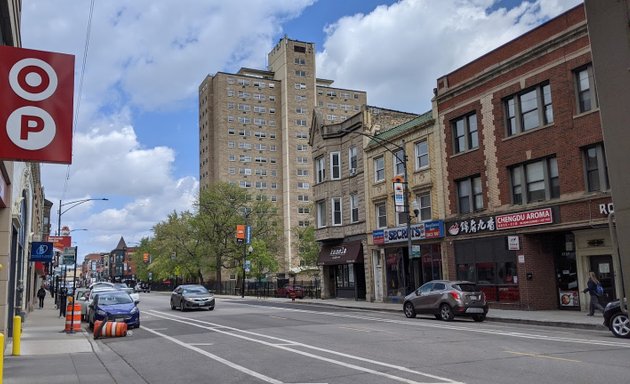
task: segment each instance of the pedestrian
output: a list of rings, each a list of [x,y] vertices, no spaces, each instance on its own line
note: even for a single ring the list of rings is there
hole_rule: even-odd
[[[46,291],[43,285],[41,285],[37,293],[37,296],[39,300],[39,307],[41,310],[44,306],[44,300],[46,296]]]
[[[60,289],[58,306],[59,312],[59,317],[64,317],[66,316],[66,312],[67,292],[68,292],[66,287],[64,287]]]
[[[598,289],[598,285],[601,291],[601,285],[599,281],[595,272],[591,271],[589,273],[589,279],[587,283],[587,287],[583,291],[583,293],[589,293],[590,297],[589,310],[588,316],[594,316],[595,309],[600,310],[603,314],[604,310],[599,301],[599,297],[601,294]]]

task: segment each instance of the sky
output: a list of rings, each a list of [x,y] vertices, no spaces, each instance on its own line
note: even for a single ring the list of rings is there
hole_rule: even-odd
[[[131,248],[144,237],[152,237],[152,226],[166,219],[169,213],[193,210],[199,187],[198,166],[198,86],[207,75],[222,72],[232,73],[243,67],[265,69],[268,53],[282,37],[316,43],[317,77],[334,80],[333,86],[367,91],[368,104],[405,112],[422,113],[430,110],[432,93],[438,78],[513,39],[582,2],[578,0],[233,0],[145,0],[123,1],[29,0],[22,3],[22,47],[75,55],[75,88],[73,158],[72,165],[42,164],[42,182],[46,198],[54,203],[51,215],[52,229],[56,232],[59,202],[63,203],[61,225],[71,227],[73,244],[78,247],[79,261],[88,253],[107,252],[114,250],[122,236]],[[100,198],[77,205],[67,204],[73,201]]]

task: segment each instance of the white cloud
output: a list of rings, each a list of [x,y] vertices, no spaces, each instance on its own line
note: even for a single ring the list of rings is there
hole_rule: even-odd
[[[389,6],[380,6],[367,15],[359,14],[342,18],[326,28],[327,36],[323,51],[317,56],[318,76],[335,80],[337,86],[368,91],[368,103],[398,110],[421,113],[429,110],[432,93],[437,78],[513,39],[531,29],[545,20],[582,1],[543,0],[523,3],[509,11],[503,8],[493,11],[489,10],[497,1],[481,0],[469,1],[459,0],[404,0]]]

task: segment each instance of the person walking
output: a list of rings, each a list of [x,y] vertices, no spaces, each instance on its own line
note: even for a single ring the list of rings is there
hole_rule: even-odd
[[[41,310],[44,306],[44,300],[46,296],[46,291],[43,285],[42,285],[37,292],[37,296],[39,300],[39,307]]]
[[[601,287],[601,284],[597,277],[595,272],[591,271],[589,273],[589,279],[587,283],[587,287],[583,291],[583,293],[589,293],[590,297],[589,310],[588,316],[593,316],[596,309],[603,313],[604,309],[599,301],[599,296],[603,295],[603,291]]]

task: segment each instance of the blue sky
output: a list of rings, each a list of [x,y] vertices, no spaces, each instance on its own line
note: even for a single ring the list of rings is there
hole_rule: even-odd
[[[47,164],[42,167],[42,180],[47,198],[54,202],[52,223],[55,229],[57,204],[80,199],[107,197],[110,201],[97,201],[79,205],[62,215],[62,225],[87,229],[72,234],[81,255],[112,250],[122,235],[130,246],[152,233],[151,228],[171,212],[192,209],[198,190],[198,154],[197,87],[206,75],[220,71],[235,72],[241,67],[265,68],[267,52],[283,37],[316,43],[318,77],[335,80],[335,86],[368,91],[368,104],[409,112],[421,113],[429,110],[432,91],[437,78],[476,58],[578,4],[580,0],[495,1],[487,0],[179,0],[95,1],[85,67],[82,66],[85,51],[90,1],[62,0],[31,0],[23,2],[22,39],[24,48],[75,54],[75,101],[81,99],[74,139],[73,164],[69,166]],[[82,93],[78,94],[81,75],[84,83]]]

